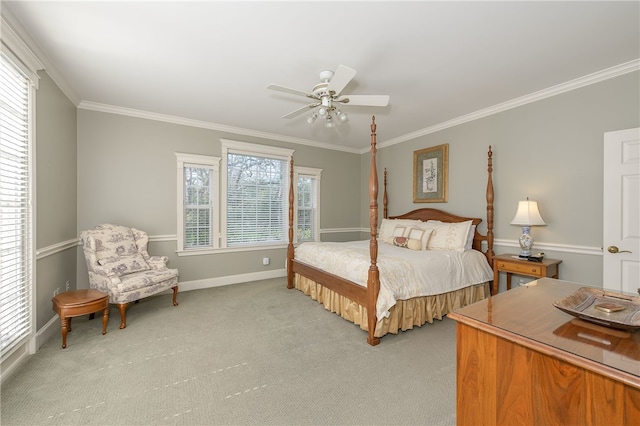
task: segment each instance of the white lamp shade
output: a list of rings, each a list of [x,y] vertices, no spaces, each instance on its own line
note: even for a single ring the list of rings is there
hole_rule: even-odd
[[[511,223],[512,225],[529,226],[539,226],[546,225],[541,216],[539,212],[538,206],[536,201],[527,200],[525,201],[519,201],[518,208],[515,216]]]

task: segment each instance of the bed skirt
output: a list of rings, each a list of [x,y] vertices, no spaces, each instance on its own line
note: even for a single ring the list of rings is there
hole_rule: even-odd
[[[490,287],[489,282],[434,296],[421,297],[398,301],[396,305],[391,308],[389,318],[378,319],[374,336],[381,337],[388,333],[396,334],[400,331],[405,331],[427,323],[433,323],[434,319],[442,320],[443,316],[456,309],[484,299],[490,294]],[[359,326],[363,331],[368,331],[367,312],[365,307],[299,274],[295,274],[295,287],[321,304],[328,310]]]

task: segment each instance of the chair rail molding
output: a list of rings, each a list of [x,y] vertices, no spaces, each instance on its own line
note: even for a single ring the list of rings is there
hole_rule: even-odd
[[[57,243],[38,249],[36,249],[36,260],[40,260],[44,258],[66,250],[81,245],[81,242],[79,238],[74,238],[76,239],[72,239]]]
[[[603,247],[596,247],[575,245],[540,242],[536,240],[535,244],[536,250],[546,250],[556,252],[562,252],[587,255],[602,256],[603,254]],[[519,241],[515,240],[494,239],[494,246],[509,247],[515,247],[520,249]]]

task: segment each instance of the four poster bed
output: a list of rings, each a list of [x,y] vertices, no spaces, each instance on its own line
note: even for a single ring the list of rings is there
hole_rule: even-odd
[[[481,235],[476,228],[483,219],[462,217],[432,208],[417,209],[399,216],[387,217],[387,174],[384,170],[383,220],[378,233],[378,184],[376,158],[376,124],[373,116],[371,127],[371,159],[369,185],[370,205],[370,240],[350,243],[303,243],[294,252],[293,237],[293,159],[291,165],[291,182],[289,198],[289,241],[287,253],[287,287],[291,289],[295,287],[324,305],[326,309],[336,313],[368,332],[367,343],[377,345],[383,335],[413,328],[442,317],[453,310],[488,297],[493,273],[490,266],[493,258],[493,209],[492,152],[490,146],[488,154],[488,178],[486,192],[487,235]],[[487,250],[482,251],[484,241]]]

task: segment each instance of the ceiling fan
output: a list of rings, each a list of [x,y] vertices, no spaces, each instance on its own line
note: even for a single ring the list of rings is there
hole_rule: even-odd
[[[292,118],[310,110],[314,110],[307,120],[311,125],[319,116],[325,118],[325,127],[334,127],[334,117],[339,123],[348,121],[348,116],[337,107],[343,105],[384,107],[388,105],[389,95],[343,95],[342,91],[356,74],[355,70],[343,65],[339,65],[335,72],[329,70],[321,71],[319,75],[321,82],[314,86],[311,93],[274,84],[268,84],[268,89],[313,99],[313,102],[283,116],[283,118]]]

